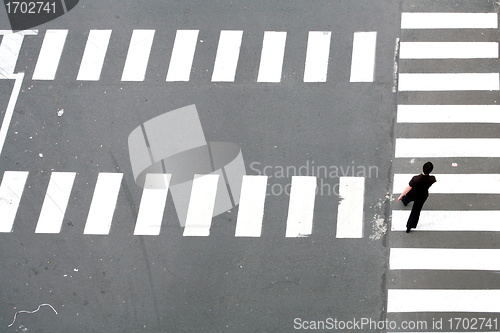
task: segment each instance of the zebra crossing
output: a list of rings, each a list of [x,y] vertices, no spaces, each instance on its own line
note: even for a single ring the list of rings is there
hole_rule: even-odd
[[[242,179],[239,207],[235,229],[235,237],[261,237],[264,219],[266,198],[268,194],[268,175],[244,175]],[[85,223],[84,235],[109,235],[123,180],[123,173],[99,173]],[[285,238],[310,237],[313,233],[314,207],[317,194],[317,176],[292,176]],[[219,174],[195,175],[190,196],[186,222],[182,236],[208,237],[210,232],[218,186]],[[169,188],[171,174],[147,174],[135,224],[134,235],[153,236],[160,235]],[[74,183],[77,176],[76,172],[52,172],[47,188],[35,230],[36,234],[55,234],[60,233]],[[341,199],[338,208],[336,238],[363,238],[363,210],[365,177],[340,177],[339,195]],[[0,187],[0,233],[10,233],[14,231],[16,217],[26,186],[29,175],[29,171],[5,171]],[[88,207],[78,207],[79,211],[86,212]],[[150,188],[148,184],[156,184]]]
[[[482,126],[499,123],[500,112],[499,105],[463,105],[463,99],[454,102],[455,92],[471,95],[499,91],[500,78],[498,72],[471,73],[469,68],[457,68],[451,73],[429,73],[420,67],[420,72],[410,67],[419,61],[434,59],[446,68],[448,62],[458,59],[473,59],[479,63],[499,57],[499,44],[487,40],[487,32],[498,28],[498,13],[426,12],[411,12],[410,1],[406,1],[408,12],[402,12],[401,23],[402,35],[399,48],[400,70],[398,77],[398,96],[397,125],[404,129],[414,126],[424,132],[437,124],[441,129],[458,124],[474,124],[474,133],[477,137],[460,138],[461,133],[455,131],[452,137],[407,137],[403,133],[396,138],[395,157],[396,161],[430,160],[434,162],[451,158],[463,159],[490,158],[500,158],[500,139],[496,137],[482,138]],[[401,203],[393,202],[391,234],[403,234],[401,244],[390,248],[389,274],[418,272],[422,274],[435,274],[439,272],[456,272],[457,276],[463,272],[482,271],[498,271],[500,267],[499,248],[484,248],[483,244],[457,244],[458,248],[451,247],[445,248],[436,244],[430,248],[416,246],[404,247],[415,233],[439,231],[453,239],[457,232],[500,232],[500,210],[488,210],[446,210],[446,206],[438,210],[422,210],[417,230],[405,236],[406,224],[410,211],[401,207]],[[412,284],[412,289],[388,288],[387,315],[434,313],[461,313],[461,316],[477,313],[499,313],[500,309],[498,285],[483,289],[454,289],[451,281],[442,281],[442,289],[430,289],[417,283]],[[497,173],[484,173],[468,174],[455,172],[441,173],[435,168],[437,182],[430,188],[431,198],[434,194],[473,195],[479,196],[500,194],[500,170],[496,167]],[[399,169],[394,170],[393,193],[399,195],[413,175],[399,163]],[[420,172],[421,165],[414,164],[416,174]],[[465,33],[477,29],[481,34]],[[460,12],[461,2],[454,7]],[[478,40],[470,41],[471,34]]]
[[[72,63],[80,62],[76,81],[99,81],[104,66],[107,59],[108,48],[113,45],[112,36],[114,32],[108,29],[94,29],[89,31],[81,60],[72,59]],[[241,30],[221,30],[216,53],[212,68],[206,70],[212,70],[211,82],[235,82],[241,49],[245,44],[245,33]],[[283,76],[283,64],[286,52],[295,52],[286,48],[288,33],[285,31],[264,31],[260,53],[260,60],[256,82],[280,83]],[[43,34],[43,39],[31,79],[35,81],[48,81],[57,79],[59,64],[64,57],[64,48],[72,33],[66,29],[47,29]],[[177,30],[171,51],[169,64],[165,79],[166,82],[190,82],[193,69],[193,62],[199,42],[199,30]],[[335,63],[335,59],[330,59],[331,40],[332,36],[331,31],[309,31],[307,40],[303,40],[307,47],[304,63],[303,82],[327,82],[330,63]],[[156,30],[148,29],[134,29],[131,36],[120,81],[126,82],[140,82],[145,80],[150,56],[154,42]],[[377,32],[373,31],[354,33],[353,37],[350,82],[373,82],[375,75]],[[42,33],[37,30],[16,32],[0,30],[3,37],[0,46],[0,78],[8,78],[13,74],[24,38],[42,38]]]

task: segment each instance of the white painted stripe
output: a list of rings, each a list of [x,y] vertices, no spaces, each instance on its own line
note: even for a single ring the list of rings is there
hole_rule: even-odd
[[[38,34],[38,30],[36,29],[32,29],[30,30],[17,31],[9,30],[0,30],[0,35],[16,34],[29,35],[36,35]]]
[[[331,33],[330,31],[309,31],[307,50],[304,75],[304,82],[326,82],[327,78],[328,63],[330,51]]]
[[[268,177],[261,175],[244,175],[243,177],[242,184],[235,235],[237,237],[260,237],[264,212],[264,206],[266,195]]]
[[[140,204],[138,215],[134,232],[134,235],[159,235],[165,207],[168,193],[169,183],[171,178],[171,174],[147,174]]]
[[[88,37],[86,47],[84,52],[77,79],[78,80],[96,81],[100,79],[101,72],[108,46],[112,30],[91,30]]]
[[[397,120],[398,123],[500,123],[500,105],[398,105]]]
[[[0,154],[1,154],[12,118],[14,109],[21,89],[24,77],[24,73],[11,74],[11,79],[15,79],[14,86],[3,118],[2,125],[0,129]]]
[[[365,181],[364,177],[340,177],[339,190],[339,201],[337,220],[336,238],[363,238],[363,214],[365,185]]]
[[[73,172],[53,172],[51,176],[35,231],[35,233],[60,233],[66,209],[70,196],[76,174]]]
[[[199,30],[178,30],[176,34],[166,80],[170,82],[179,81],[189,81],[195,52],[198,39]]]
[[[500,174],[431,174],[436,177],[437,182],[432,185],[429,190],[430,193],[459,194],[470,194],[474,193],[481,194],[500,194]],[[394,174],[394,180],[393,193],[399,193],[407,187],[409,182],[414,175],[412,174]]]
[[[121,81],[144,81],[150,54],[154,38],[155,30],[134,30],[132,35],[124,68],[122,75]]]
[[[281,80],[287,33],[286,32],[266,31],[264,35],[258,77],[257,82],[280,82]]]
[[[312,234],[314,208],[317,184],[317,179],[313,176],[292,176],[291,189],[286,230],[286,237],[306,237]]]
[[[498,73],[433,73],[429,74],[425,73],[400,73],[399,78],[398,87],[399,91],[443,91],[484,90],[488,91],[495,90],[499,90],[499,83],[500,77]]]
[[[105,235],[109,234],[112,220],[115,209],[119,191],[123,177],[123,173],[99,173],[96,185],[84,231],[84,234]]]
[[[400,59],[463,59],[486,58],[498,58],[499,52],[499,46],[497,42],[401,42],[400,47]]]
[[[391,248],[389,265],[391,270],[404,270],[408,269],[415,270],[500,270],[500,249],[460,249],[438,248]]]
[[[195,175],[193,183],[183,236],[209,236],[215,203],[219,174],[210,174],[208,175]]]
[[[350,82],[374,82],[376,51],[376,44],[377,32],[355,32],[354,35],[352,55],[351,70]]]
[[[0,187],[0,233],[7,233],[11,232],[21,198],[29,172],[19,171],[5,171],[3,177]]]
[[[443,289],[389,289],[388,294],[387,313],[404,312],[483,312],[487,313],[494,312],[500,312],[500,290],[491,289],[485,290],[465,290]]]
[[[412,157],[410,158],[427,157],[500,157],[500,139],[490,138],[481,139],[477,138],[456,139],[432,138],[424,138],[414,139],[400,138],[396,140],[395,157],[398,158]]]
[[[25,36],[21,34],[14,33],[12,34],[8,34],[3,36],[0,46],[0,79],[9,78],[14,74],[15,67],[18,59],[19,54],[24,37]]]
[[[446,210],[442,211],[434,210],[422,210],[420,216],[417,231],[500,231],[500,211],[488,211],[484,210],[478,211],[452,211]],[[406,224],[410,214],[410,210],[393,210],[392,214],[391,231],[401,231],[406,230]]]
[[[402,13],[401,22],[401,29],[471,29],[477,28],[480,29],[487,29],[489,28],[494,29],[498,28],[497,15],[496,13]]]
[[[45,34],[38,59],[34,71],[32,79],[35,80],[54,80],[68,32],[68,30],[56,29],[48,29]]]
[[[212,77],[212,82],[234,82],[240,51],[243,33],[243,31],[236,30],[232,31],[226,30],[221,31]]]

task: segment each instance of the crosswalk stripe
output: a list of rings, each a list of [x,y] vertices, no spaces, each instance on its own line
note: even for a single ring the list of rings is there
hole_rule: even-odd
[[[189,81],[195,52],[198,39],[199,30],[178,30],[175,39],[167,75],[166,80],[170,82],[177,81]]]
[[[166,203],[171,175],[169,174],[147,174],[139,208],[139,210],[134,232],[134,235],[159,235],[165,207]]]
[[[84,231],[84,234],[105,235],[109,234],[110,229],[121,183],[123,177],[123,173],[99,173],[86,223]]]
[[[155,30],[138,30],[133,31],[122,76],[121,81],[144,81],[148,62],[155,33]]]
[[[42,207],[36,228],[34,233],[59,233],[61,229],[64,216],[71,192],[76,174],[73,172],[53,172],[51,176]]]
[[[401,18],[401,28],[404,29],[479,29],[494,29],[498,28],[497,15],[496,13],[421,13],[411,12],[413,13],[403,12]]]
[[[0,215],[2,216],[0,219],[0,233],[8,233],[12,231],[13,224],[15,219],[25,185],[29,172],[19,171],[5,171],[0,186]]]
[[[18,97],[22,87],[22,83],[24,79],[24,73],[22,72],[20,73],[12,74],[10,78],[15,80],[11,95],[7,104],[7,108],[3,114],[3,119],[2,124],[0,128],[0,153],[2,152],[5,141],[9,128],[13,115],[13,114]]]
[[[306,58],[304,76],[304,82],[326,82],[327,79],[328,63],[330,51],[331,36],[331,32],[327,31],[309,31]]]
[[[483,139],[477,138],[458,139],[452,138],[400,138],[396,139],[395,158],[402,158],[409,157],[413,158],[424,157],[500,157],[500,139],[494,138],[487,138]]]
[[[339,194],[340,202],[338,208],[337,223],[336,238],[363,238],[363,222],[365,182],[364,177],[340,177],[339,184]]]
[[[500,123],[500,105],[398,105],[397,116],[397,122],[400,123]]]
[[[400,42],[400,59],[462,59],[485,58],[498,58],[499,54],[498,46],[498,42]]]
[[[45,34],[38,59],[34,71],[32,79],[35,80],[54,80],[61,56],[68,32],[68,30],[60,29],[48,29]]]
[[[268,177],[263,175],[244,175],[242,181],[242,186],[237,219],[235,235],[237,237],[260,237],[261,233],[264,210]]]
[[[422,210],[420,216],[418,227],[418,231],[500,231],[500,211],[477,210],[473,211],[429,210]],[[401,231],[406,230],[406,224],[411,210],[393,210],[392,214],[391,231]]]
[[[81,63],[78,75],[76,80],[99,81],[101,72],[108,46],[112,30],[91,30],[88,37],[87,42]]]
[[[234,82],[237,68],[243,33],[243,31],[239,30],[223,30],[220,34],[219,42],[211,82]]]
[[[486,91],[499,90],[499,83],[500,77],[498,73],[400,73],[399,76],[398,87],[399,91],[462,91],[469,90],[473,91],[484,90]]]
[[[135,29],[132,33],[120,81],[144,81],[156,31],[152,29]],[[221,30],[212,76],[212,82],[234,82],[243,40],[243,30]],[[91,29],[89,33],[76,77],[76,81],[99,81],[109,46],[112,30]],[[287,35],[285,31],[264,31],[257,82],[281,82]],[[177,30],[166,78],[166,82],[189,81],[198,40],[199,30]],[[331,40],[331,31],[309,31],[303,82],[327,82]],[[57,72],[68,34],[68,29],[47,29],[32,77],[33,80],[54,80]],[[375,69],[376,32],[354,32],[351,74],[351,82],[373,82]],[[0,78],[8,78],[13,74],[24,35],[35,35],[39,32],[35,30],[20,31],[12,34],[12,31],[0,30],[0,35],[4,34],[0,48]]]
[[[496,312],[500,312],[500,290],[491,289],[485,290],[467,290],[445,289],[388,289],[387,313],[402,312],[482,312],[487,313]]]
[[[317,184],[317,179],[313,176],[292,176],[291,189],[290,193],[286,232],[286,237],[306,237],[312,234],[313,220],[315,199]]]
[[[217,190],[219,175],[215,174],[210,174],[208,175],[195,175],[192,188],[183,236],[209,236]]]
[[[373,82],[375,69],[376,47],[377,32],[355,32],[354,36],[352,54],[351,69],[350,82]]]
[[[23,41],[26,34],[36,35],[38,30],[29,30],[25,32],[18,32],[14,33],[5,31],[0,31],[0,35],[4,34],[3,35],[2,40],[0,44],[0,78],[10,78],[14,73],[15,68]]]
[[[432,185],[429,190],[430,193],[459,194],[500,194],[500,174],[433,174],[438,181]],[[400,193],[408,184],[408,183],[414,175],[412,174],[394,174],[393,193]]]
[[[490,73],[480,70],[475,73],[466,68],[446,70],[453,63],[467,65],[475,59],[480,62],[499,58],[499,44],[480,37],[476,41],[470,40],[470,36],[487,32],[464,30],[469,29],[498,29],[498,13],[463,13],[458,6],[455,12],[408,12],[401,14],[401,29],[428,29],[428,31],[406,31],[396,53],[402,61],[399,68],[395,68],[395,84],[400,92],[410,92],[411,98],[425,96],[434,100],[435,105],[397,105],[397,123],[413,129],[418,123],[425,130],[425,124],[479,124],[500,124],[500,105],[452,105],[455,94],[465,90],[466,95],[500,90],[500,73]],[[483,289],[451,289],[451,285],[442,284],[445,289],[420,289],[429,286],[425,279],[451,271],[472,276],[477,273],[500,270],[500,249],[468,244],[460,248],[411,247],[403,243],[390,248],[388,268],[396,274],[418,274],[419,280],[411,279],[414,289],[387,289],[387,313],[451,312],[466,313],[500,313],[500,290],[488,286]],[[500,157],[500,138],[466,138],[461,135],[452,135],[446,138],[404,137],[396,139],[395,158],[491,158]],[[500,232],[500,210],[422,210],[416,232],[438,232],[443,237],[456,234],[448,232]],[[438,181],[429,188],[430,194],[477,194],[481,195],[500,194],[500,174],[433,174]],[[400,209],[392,210],[391,231],[405,232],[411,207],[404,208],[400,202]],[[393,181],[393,193],[401,193],[414,175],[395,173]],[[427,71],[421,69],[426,60],[437,59],[444,65],[442,69]],[[412,6],[410,0],[405,6]]]
[[[282,71],[284,56],[286,42],[287,32],[266,31],[264,34],[263,45],[262,49],[257,82],[280,82],[281,80]]]
[[[500,270],[500,249],[461,249],[439,248],[390,248],[389,266],[391,270]]]

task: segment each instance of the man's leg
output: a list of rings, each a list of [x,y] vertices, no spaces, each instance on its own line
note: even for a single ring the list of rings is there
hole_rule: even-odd
[[[410,232],[411,227],[412,228],[416,228],[419,218],[421,210],[427,198],[422,198],[424,199],[418,199],[414,200],[414,202],[408,221],[406,226],[407,228],[407,233]]]

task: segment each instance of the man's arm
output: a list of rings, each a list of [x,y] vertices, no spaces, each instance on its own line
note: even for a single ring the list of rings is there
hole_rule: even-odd
[[[401,194],[398,199],[398,201],[400,201],[402,197],[406,195],[412,188],[412,187],[408,185],[405,189]]]

